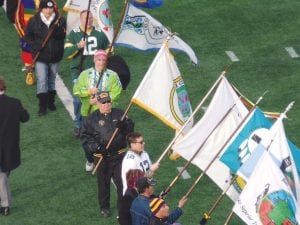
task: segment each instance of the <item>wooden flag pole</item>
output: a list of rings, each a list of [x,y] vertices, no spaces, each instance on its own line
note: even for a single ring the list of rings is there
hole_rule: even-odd
[[[200,225],[205,225],[206,223],[211,217],[212,212],[213,212],[220,202],[224,197],[227,192],[237,178],[238,176],[239,175],[235,175],[231,180],[231,181],[228,186],[217,199],[211,208],[206,214],[206,212],[204,213],[202,218],[200,222]]]
[[[224,225],[228,225],[232,217],[234,212],[232,211],[234,210],[232,210],[226,219],[225,223],[224,224]]]
[[[128,0],[125,0],[125,4],[122,10],[121,16],[118,22],[117,32],[115,33],[111,44],[108,51],[108,54],[112,52],[113,44],[114,43],[121,26],[121,24],[123,20],[126,10],[128,4]],[[103,75],[103,71],[104,72],[103,70],[100,74],[96,84],[96,88],[98,88]],[[91,104],[88,109],[88,114],[90,113],[92,106]],[[85,30],[84,34],[86,34],[86,32],[87,20],[86,22]],[[88,9],[90,8],[90,4],[91,0],[89,0],[89,4]],[[82,66],[82,61],[83,57],[81,57],[81,64]],[[87,18],[88,16],[89,14],[87,14]],[[84,54],[80,55],[83,56],[83,55]],[[89,11],[87,12],[89,13]]]
[[[171,190],[175,183],[186,169],[191,163],[193,160],[198,154],[210,136],[215,130],[223,121],[228,115],[232,110],[235,107],[236,103],[234,103],[234,105],[229,109],[228,110],[221,119],[219,123],[217,124],[216,125],[209,134],[201,145],[193,155],[191,159],[188,161],[186,163],[179,173],[177,175],[170,184],[160,195],[162,197],[163,197]]]
[[[94,154],[94,156],[99,157],[99,159],[97,163],[92,172],[93,176],[95,174],[103,158],[103,156],[98,154]],[[109,141],[106,146],[106,148],[107,150],[110,146],[113,140],[119,131],[119,128],[116,128],[113,133]],[[123,115],[121,119],[121,121],[123,121],[128,113],[128,112],[132,105],[132,102],[130,102]]]
[[[89,17],[90,12],[91,0],[89,0],[88,5],[86,19],[84,29],[83,40],[85,41],[86,38],[87,28]],[[79,74],[80,72],[81,74],[83,63],[84,54],[83,56],[84,49],[84,47],[80,52],[79,70]]]
[[[114,34],[111,45],[110,44],[109,52],[112,52],[113,44],[114,44],[119,32],[121,28],[122,23],[124,19],[125,14],[128,6],[128,0],[125,0],[125,3],[121,13],[120,20],[119,18],[117,29],[115,33]]]

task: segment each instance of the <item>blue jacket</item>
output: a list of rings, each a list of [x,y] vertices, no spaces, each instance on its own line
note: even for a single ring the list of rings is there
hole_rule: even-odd
[[[150,200],[151,199],[147,197],[140,194],[138,197],[134,199],[131,206],[130,211],[132,219],[132,225],[147,225],[149,224],[149,220],[152,215],[152,213],[149,206]]]
[[[149,225],[150,218],[152,217],[152,213],[150,209],[149,204],[151,199],[145,196],[141,195],[140,195],[136,198],[135,198],[131,206],[130,212],[131,212],[132,221],[132,225]],[[183,213],[181,208],[177,208],[171,212],[167,219],[167,223],[165,224],[171,224],[175,222],[182,214]]]

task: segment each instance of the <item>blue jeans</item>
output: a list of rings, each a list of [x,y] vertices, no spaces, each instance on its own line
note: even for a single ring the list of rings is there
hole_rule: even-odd
[[[80,108],[81,110],[81,102],[80,98],[74,95],[73,94],[73,98],[74,114],[75,115],[74,122],[74,126],[77,128],[81,128],[83,123],[83,119],[81,115]]]
[[[46,63],[38,61],[37,61],[35,65],[35,71],[37,79],[37,94],[44,93],[48,93],[46,92],[51,91],[55,90],[55,84],[56,74],[58,70],[58,67],[59,63]]]

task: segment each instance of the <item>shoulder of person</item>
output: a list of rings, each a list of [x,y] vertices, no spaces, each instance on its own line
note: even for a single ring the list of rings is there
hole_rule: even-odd
[[[122,109],[118,108],[112,108],[112,112],[117,115],[118,114],[122,115],[123,117],[124,111]]]
[[[116,75],[118,74],[114,71],[110,69],[106,68],[106,73],[111,74],[116,74]]]
[[[17,98],[5,95],[3,95],[7,97],[7,99],[8,99],[12,102],[17,103],[21,103],[21,101]]]
[[[94,30],[101,33],[105,33],[100,29],[102,28],[96,27],[94,27]]]
[[[86,69],[81,72],[80,75],[84,75],[91,74],[93,73],[94,69],[93,67]]]
[[[130,150],[128,151],[127,152],[127,156],[123,158],[130,159],[135,159],[136,155],[135,153]]]
[[[80,27],[75,27],[72,31],[75,33],[80,33],[81,32]]]

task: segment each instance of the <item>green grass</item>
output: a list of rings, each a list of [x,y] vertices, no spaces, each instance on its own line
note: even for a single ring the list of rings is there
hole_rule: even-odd
[[[165,0],[165,5],[160,8],[146,11],[175,32],[193,48],[200,60],[200,66],[193,67],[185,55],[176,53],[175,57],[185,82],[194,109],[225,67],[232,63],[224,52],[228,50],[234,51],[240,61],[232,64],[227,72],[228,79],[245,95],[254,101],[267,90],[269,91],[260,105],[263,110],[272,111],[283,111],[291,101],[296,101],[295,106],[288,114],[289,118],[285,121],[287,136],[300,147],[300,112],[300,80],[299,76],[300,68],[299,58],[291,59],[284,48],[292,46],[300,54],[300,13],[300,2],[296,0],[248,0],[242,1],[230,0],[226,1],[206,0]],[[6,77],[8,89],[7,94],[21,99],[31,115],[31,120],[22,126],[22,165],[12,173],[10,179],[13,201],[11,216],[0,218],[1,225],[74,225],[98,225],[117,224],[116,213],[115,194],[112,194],[112,203],[113,217],[106,219],[100,218],[98,211],[96,179],[83,171],[84,156],[79,141],[72,137],[72,120],[59,100],[57,104],[58,110],[54,113],[49,113],[46,117],[38,118],[37,113],[38,108],[35,93],[35,87],[26,86],[21,69],[22,65],[19,59],[20,50],[17,33],[12,25],[7,22],[2,9],[0,9],[0,48],[0,73]],[[145,134],[146,146],[154,162],[173,138],[173,131],[151,115],[134,105],[129,112],[129,116],[136,122],[136,130]],[[212,183],[209,178],[204,177],[191,195],[184,209],[184,214],[179,220],[185,225],[197,224],[203,212],[208,211],[222,191]],[[121,100],[121,107],[125,108],[154,57],[155,53],[143,53],[124,48],[115,48],[116,53],[122,55],[129,65],[132,73],[132,80]],[[165,157],[156,175],[158,193],[169,185],[177,173],[176,166],[184,166],[185,160],[170,161]],[[166,199],[173,209],[177,203],[201,172],[196,166],[189,166],[188,171],[193,178],[185,181],[180,178]],[[212,214],[212,219],[207,223],[216,225],[223,224],[233,205],[229,199],[225,198]],[[115,25],[124,1],[109,0]],[[68,61],[61,62],[60,74],[69,88],[71,87]],[[235,215],[230,224],[235,225],[243,224]],[[60,6],[65,1],[59,1]]]

